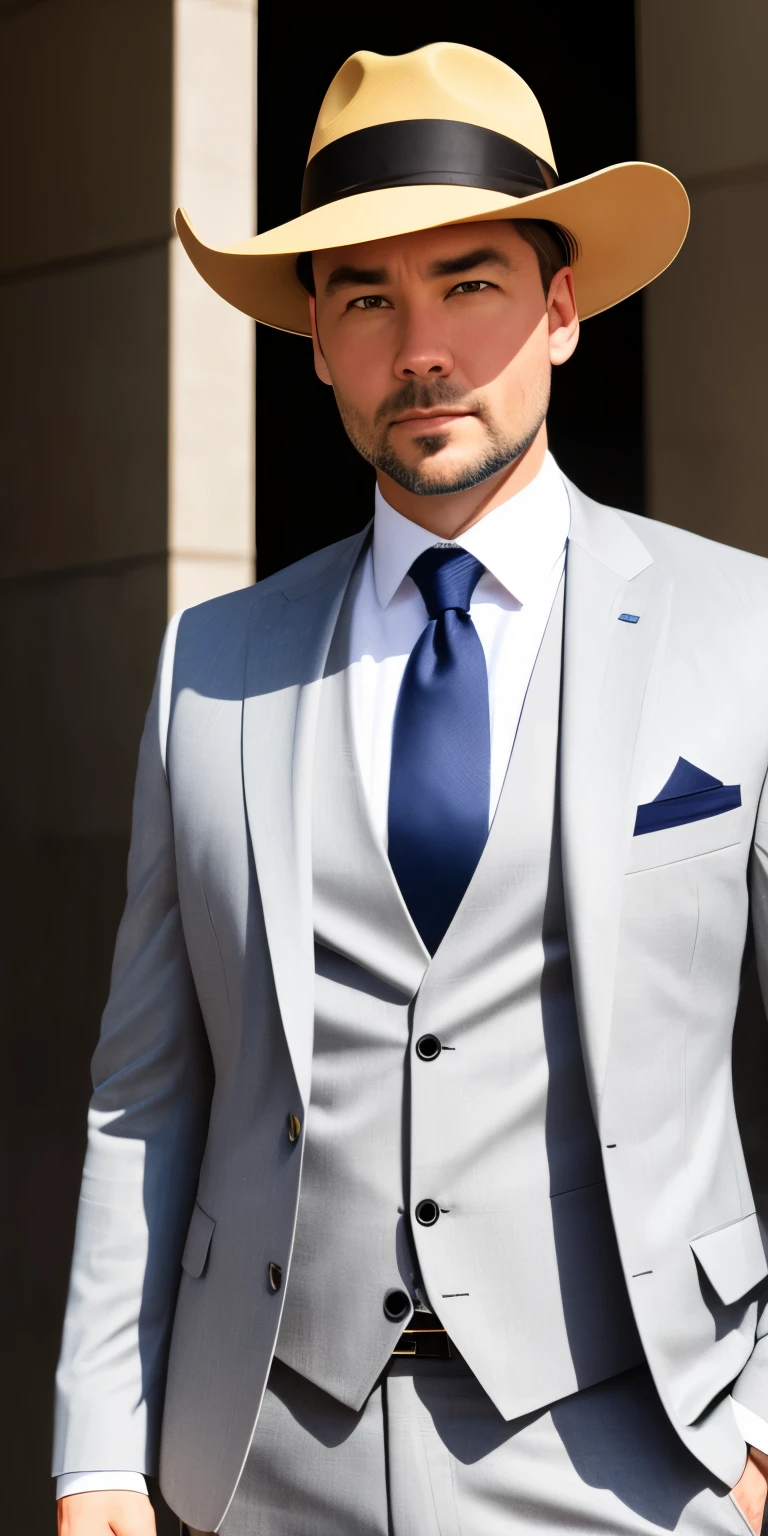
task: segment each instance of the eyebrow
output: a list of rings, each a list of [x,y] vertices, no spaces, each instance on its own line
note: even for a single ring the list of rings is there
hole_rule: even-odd
[[[329,296],[340,288],[347,286],[380,286],[388,282],[388,273],[386,268],[373,268],[369,269],[359,268],[349,265],[342,265],[332,271],[325,288],[325,295]]]
[[[432,263],[429,269],[429,276],[434,278],[458,275],[482,266],[497,265],[507,270],[513,269],[509,259],[500,249],[486,246]],[[351,265],[341,265],[332,271],[325,288],[325,296],[329,297],[342,287],[371,287],[382,286],[391,281],[387,267],[371,268],[358,268]]]
[[[484,265],[498,265],[508,270],[512,270],[512,264],[506,255],[499,249],[486,246],[459,255],[434,262],[429,269],[429,275],[433,277],[441,277],[457,275]]]

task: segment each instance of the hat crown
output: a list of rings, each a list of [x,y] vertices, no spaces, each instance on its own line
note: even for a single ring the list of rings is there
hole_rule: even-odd
[[[544,117],[535,95],[519,75],[508,66],[488,54],[462,44],[440,42],[401,55],[387,56],[361,49],[350,57],[336,74],[322,102],[310,148],[309,161],[326,146],[347,135],[383,123],[421,119],[442,119],[473,124],[514,139],[554,168],[552,149]]]

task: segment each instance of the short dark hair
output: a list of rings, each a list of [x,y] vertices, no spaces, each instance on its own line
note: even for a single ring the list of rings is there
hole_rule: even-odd
[[[534,250],[537,257],[544,291],[548,293],[552,278],[561,267],[574,265],[579,253],[578,243],[575,237],[567,228],[552,221],[525,219],[511,220],[520,236]],[[303,252],[297,256],[295,266],[297,276],[308,294],[315,296],[315,287],[311,252]]]
[[[531,246],[537,257],[544,291],[547,295],[553,276],[564,266],[573,266],[579,255],[578,242],[572,232],[564,226],[551,221],[528,219],[518,219],[513,221],[516,230],[527,244]]]

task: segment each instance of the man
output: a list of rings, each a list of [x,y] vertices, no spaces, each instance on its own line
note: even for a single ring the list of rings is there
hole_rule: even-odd
[[[716,1533],[761,1529],[768,1461],[767,1264],[735,1120],[729,1046],[749,915],[761,966],[768,957],[766,812],[768,640],[768,570],[761,560],[592,503],[562,478],[546,447],[550,371],[574,352],[579,321],[647,283],[675,257],[688,223],[682,187],[661,168],[627,164],[561,187],[536,99],[513,71],[474,50],[442,43],[399,58],[355,54],[329,87],[310,151],[301,218],[226,252],[203,245],[180,212],[178,232],[198,269],[222,296],[264,322],[312,335],[317,374],[333,388],[350,439],[378,471],[373,527],[251,588],[190,610],[170,626],[141,749],[126,908],[94,1072],[95,1092],[58,1386],[56,1468],[65,1536],[148,1536],[154,1525],[141,1474],[158,1470],[167,1500],[191,1530],[242,1536],[481,1536],[571,1531]]]

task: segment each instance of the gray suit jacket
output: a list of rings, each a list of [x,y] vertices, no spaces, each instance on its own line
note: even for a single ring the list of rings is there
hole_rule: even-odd
[[[288,1276],[303,1147],[285,1134],[288,1114],[303,1118],[310,1090],[314,984],[310,842],[312,744],[323,666],[345,588],[363,535],[331,547],[262,583],[190,610],[169,631],[141,747],[126,905],[94,1068],[94,1095],[58,1384],[55,1472],[112,1468],[158,1469],[168,1501],[194,1527],[213,1530],[222,1520],[248,1449],[270,1364]],[[725,1392],[768,1419],[768,1318],[763,1302],[768,1272],[733,1104],[731,1042],[750,907],[759,965],[768,965],[768,562],[593,503],[571,487],[572,524],[567,567],[561,750],[563,874],[579,1025],[623,1267],[643,1345],[665,1406],[681,1437],[718,1476],[733,1483],[742,1469],[743,1445]],[[679,757],[691,764],[683,796],[663,789]],[[281,1288],[270,1285],[270,1264],[282,1269]]]

